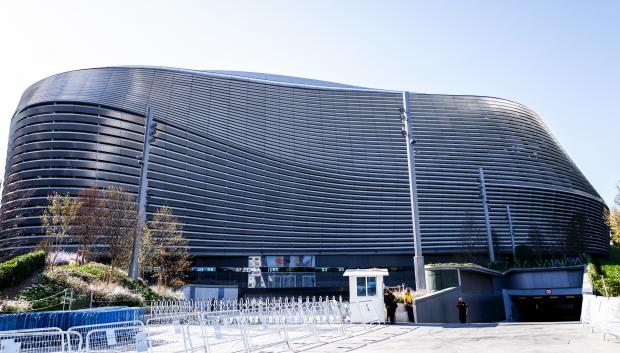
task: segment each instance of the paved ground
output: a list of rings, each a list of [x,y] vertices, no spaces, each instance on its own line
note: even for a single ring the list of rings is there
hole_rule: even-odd
[[[604,342],[600,333],[590,333],[590,329],[583,329],[579,323],[501,323],[499,324],[475,324],[459,325],[455,324],[437,325],[395,325],[385,326],[370,332],[359,332],[356,336],[320,345],[307,345],[296,347],[298,352],[317,353],[347,352],[364,353],[388,352],[401,353],[409,352],[448,353],[539,353],[578,353],[620,352],[620,339],[609,338]],[[281,349],[270,349],[262,352],[279,352]]]

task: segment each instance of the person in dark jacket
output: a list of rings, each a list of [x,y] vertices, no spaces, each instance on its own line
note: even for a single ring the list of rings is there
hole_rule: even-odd
[[[388,288],[384,289],[384,302],[387,312],[387,316],[388,320],[387,321],[392,324],[396,323],[395,322],[395,314],[397,306],[397,304],[395,300],[396,299],[394,295]]]
[[[461,296],[458,300],[456,307],[457,307],[459,314],[459,321],[463,324],[467,322],[468,306],[467,304]]]

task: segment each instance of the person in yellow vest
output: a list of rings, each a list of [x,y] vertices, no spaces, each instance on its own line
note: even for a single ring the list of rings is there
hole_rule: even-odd
[[[408,317],[409,322],[415,322],[414,318],[413,309],[413,300],[410,289],[407,289],[405,293],[404,299],[405,303],[405,307],[407,311]]]

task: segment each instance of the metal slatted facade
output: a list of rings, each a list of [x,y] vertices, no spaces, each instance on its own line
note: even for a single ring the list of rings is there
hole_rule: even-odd
[[[146,107],[153,107],[158,125],[148,173],[147,214],[162,205],[170,206],[182,222],[194,256],[247,256],[261,254],[286,254],[374,256],[399,255],[409,259],[413,251],[406,153],[399,117],[402,96],[399,92],[354,88],[349,86],[294,79],[284,83],[223,73],[161,68],[114,67],[67,72],[47,78],[26,89],[12,120],[5,178],[7,192],[12,193],[12,183],[33,192],[25,210],[27,216],[17,229],[3,236],[4,247],[16,236],[30,240],[30,245],[40,241],[41,232],[39,216],[49,192],[73,193],[96,182],[97,186],[120,185],[137,194]],[[509,241],[505,205],[511,205],[518,244],[528,243],[527,230],[533,223],[539,226],[550,242],[558,242],[561,236],[553,225],[568,221],[578,209],[588,214],[587,243],[591,252],[605,253],[608,246],[608,230],[602,219],[605,204],[534,113],[521,105],[501,99],[485,97],[412,94],[421,229],[424,253],[451,254],[462,251],[461,229],[466,216],[483,226],[482,205],[478,193],[477,168],[485,167],[492,226],[497,231],[503,251],[508,251]],[[480,251],[485,249],[485,239],[478,244]]]

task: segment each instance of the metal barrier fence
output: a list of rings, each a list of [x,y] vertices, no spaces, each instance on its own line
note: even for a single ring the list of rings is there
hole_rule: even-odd
[[[39,329],[7,332],[8,331],[0,332],[0,352],[5,353],[46,353],[69,352],[80,352],[82,343],[82,337],[74,332],[61,331],[51,327],[49,331]]]
[[[368,331],[378,325],[370,325],[371,321],[354,324],[350,321],[352,307],[358,311],[359,302],[352,304],[331,299],[309,300],[271,299],[237,302],[236,309],[215,311],[203,302],[180,301],[163,303],[146,322],[130,321],[90,325],[74,326],[65,331],[55,328],[0,332],[1,353],[66,352],[135,352],[164,353],[201,352],[211,353],[224,352],[252,352],[279,346],[290,351],[298,348]],[[231,300],[227,308],[235,307]],[[175,312],[164,316],[164,312]]]
[[[201,313],[217,311],[244,310],[266,306],[296,304],[301,303],[317,303],[329,301],[335,301],[342,302],[342,298],[315,296],[311,297],[307,296],[305,297],[299,296],[297,297],[284,297],[272,298],[268,297],[264,298],[232,299],[233,298],[218,299],[214,298],[206,299],[176,300],[157,300],[151,302],[150,311],[151,317],[171,315],[180,313],[197,312]]]
[[[592,333],[596,330],[600,331],[604,340],[608,334],[617,338],[620,338],[620,297],[604,297],[584,294],[583,297],[581,317],[581,322],[582,326],[590,326]]]

